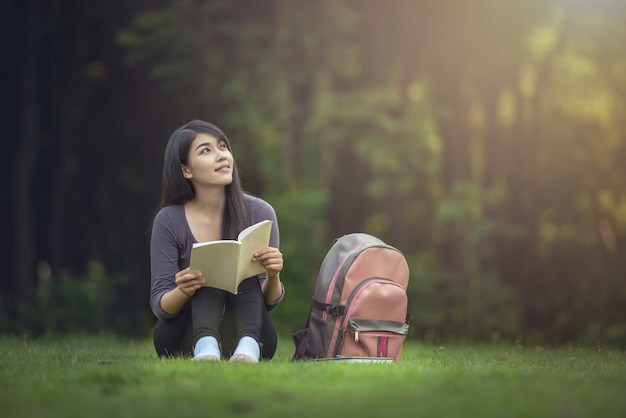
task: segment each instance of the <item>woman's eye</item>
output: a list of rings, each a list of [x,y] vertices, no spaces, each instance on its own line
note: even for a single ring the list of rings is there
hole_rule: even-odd
[[[226,150],[228,149],[226,144],[222,142],[221,144],[220,142],[219,148],[222,150]]]
[[[209,152],[210,152],[210,148],[208,147],[206,147],[201,150],[201,154],[205,154]]]

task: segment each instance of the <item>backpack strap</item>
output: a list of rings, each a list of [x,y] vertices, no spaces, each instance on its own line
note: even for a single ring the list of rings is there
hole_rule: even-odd
[[[324,311],[331,315],[337,316],[345,314],[346,306],[344,305],[336,305],[323,303],[313,299],[312,302],[312,306],[322,311]]]

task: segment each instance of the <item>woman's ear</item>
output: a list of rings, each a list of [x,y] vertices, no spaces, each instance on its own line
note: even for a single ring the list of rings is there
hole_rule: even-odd
[[[193,176],[190,169],[185,165],[183,164],[181,164],[181,168],[183,176],[187,179],[191,179]]]

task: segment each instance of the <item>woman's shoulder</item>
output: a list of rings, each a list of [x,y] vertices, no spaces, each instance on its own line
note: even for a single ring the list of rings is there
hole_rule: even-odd
[[[154,223],[180,224],[184,221],[184,209],[183,205],[171,205],[169,206],[165,206],[159,209],[156,214],[154,218]]]
[[[271,204],[264,200],[258,197],[248,194],[244,194],[249,214],[254,223],[256,219],[275,219],[276,217],[275,211]]]
[[[244,195],[246,202],[249,207],[271,207],[271,205],[266,201],[259,197],[246,193]]]

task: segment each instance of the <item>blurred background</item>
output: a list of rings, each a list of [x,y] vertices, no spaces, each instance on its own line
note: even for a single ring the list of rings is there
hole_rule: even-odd
[[[246,190],[269,201],[277,211],[285,260],[286,299],[272,314],[280,334],[287,336],[304,325],[319,267],[334,238],[350,232],[368,232],[403,251],[410,265],[411,338],[434,343],[449,341],[497,341],[527,344],[588,344],[626,347],[626,3],[622,0],[115,0],[99,2],[73,0],[4,0],[0,6],[2,175],[0,309],[0,332],[32,335],[103,332],[148,338],[154,320],[147,304],[150,279],[147,231],[159,202],[163,149],[172,130],[197,117],[217,124],[229,135]]]

